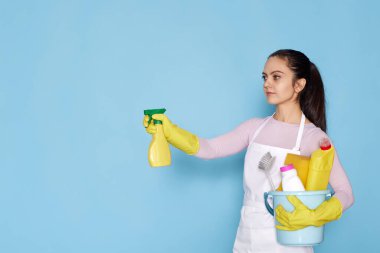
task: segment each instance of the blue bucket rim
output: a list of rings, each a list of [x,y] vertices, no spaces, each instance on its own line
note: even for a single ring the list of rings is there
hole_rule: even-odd
[[[278,196],[295,195],[300,195],[304,196],[315,195],[324,195],[331,194],[331,191],[329,190],[323,190],[319,191],[272,191],[268,192],[268,195],[274,196]]]

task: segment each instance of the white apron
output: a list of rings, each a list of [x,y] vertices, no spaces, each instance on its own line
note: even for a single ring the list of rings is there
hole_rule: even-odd
[[[259,162],[266,152],[270,152],[275,158],[270,171],[270,175],[276,188],[280,185],[281,179],[280,167],[284,165],[285,158],[288,153],[296,154],[300,155],[300,145],[304,128],[305,120],[304,113],[302,117],[298,132],[296,143],[294,149],[287,149],[255,143],[256,138],[268,122],[273,116],[267,117],[255,133],[249,145],[245,156],[244,173],[244,202],[241,211],[241,217],[233,249],[233,253],[313,253],[313,247],[294,247],[284,246],[277,243],[274,218],[265,208],[263,193],[271,191],[271,186],[263,171],[258,168]]]

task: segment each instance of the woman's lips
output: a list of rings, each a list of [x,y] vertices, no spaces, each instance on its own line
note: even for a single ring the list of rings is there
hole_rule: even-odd
[[[276,93],[270,92],[266,92],[266,94],[267,96],[275,94]]]

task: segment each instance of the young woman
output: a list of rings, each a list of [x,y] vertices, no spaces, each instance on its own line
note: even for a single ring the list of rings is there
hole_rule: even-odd
[[[231,132],[212,139],[203,139],[175,125],[163,114],[157,114],[152,117],[163,122],[164,133],[169,143],[188,154],[204,159],[212,159],[228,156],[239,152],[247,148],[244,167],[244,201],[241,213],[241,217],[233,249],[233,253],[254,252],[289,252],[293,253],[302,252],[313,252],[313,247],[288,247],[276,243],[275,224],[273,218],[267,211],[264,205],[263,193],[272,189],[263,171],[257,169],[260,160],[266,152],[270,152],[276,158],[272,168],[279,168],[283,166],[286,155],[290,153],[310,156],[312,152],[319,148],[319,141],[326,136],[325,100],[323,83],[318,69],[303,53],[293,50],[279,50],[269,56],[263,70],[264,92],[268,102],[276,106],[276,112],[271,116],[264,118],[253,118],[244,122]],[[293,200],[296,209],[291,213],[276,209],[278,221],[282,224],[278,229],[295,230],[311,225],[321,225],[340,218],[342,212],[351,206],[354,200],[350,183],[336,153],[329,182],[335,193],[334,197],[326,201],[319,207],[313,210],[305,209],[300,202]],[[148,126],[148,116],[144,116],[144,124],[147,132],[151,134],[157,131],[152,123]],[[279,170],[272,170],[271,174],[277,187],[281,179]]]

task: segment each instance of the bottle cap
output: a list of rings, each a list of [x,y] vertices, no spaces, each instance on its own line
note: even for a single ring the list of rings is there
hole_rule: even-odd
[[[281,167],[280,166],[280,171],[283,172],[289,171],[290,170],[295,169],[293,165],[294,164],[289,164],[289,165]]]
[[[328,138],[323,138],[320,142],[320,146],[321,150],[329,150],[331,148],[331,144]]]

